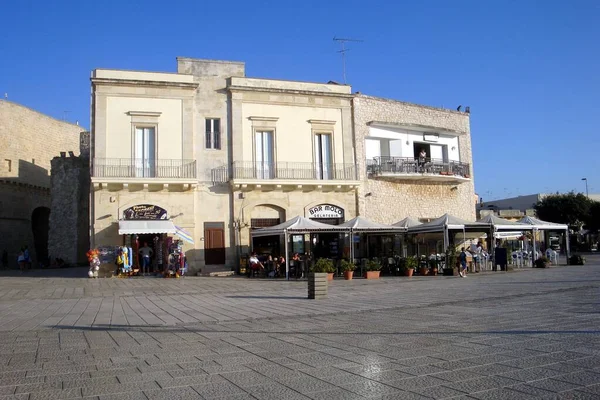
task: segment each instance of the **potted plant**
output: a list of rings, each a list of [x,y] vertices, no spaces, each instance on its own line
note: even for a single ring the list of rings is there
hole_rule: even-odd
[[[342,260],[341,263],[341,271],[343,271],[345,280],[351,280],[353,277],[353,273],[356,268],[355,264],[351,262],[346,260]]]
[[[428,275],[428,261],[425,255],[422,255],[420,261],[419,270],[419,274],[422,276]]]
[[[315,264],[311,269],[311,272],[320,273],[327,273],[327,280],[333,280],[335,270],[333,260],[325,258],[319,258]]]
[[[418,262],[416,258],[414,257],[408,257],[404,258],[400,258],[400,268],[403,273],[405,276],[412,277],[415,269],[417,266]]]
[[[458,271],[459,265],[458,256],[456,252],[456,248],[452,246],[446,250],[446,264],[443,270],[443,276],[458,276]]]
[[[429,261],[428,259],[429,270],[430,274],[435,276],[436,275],[437,275],[438,270],[437,259],[437,255],[430,257]]]
[[[366,266],[366,270],[365,275],[366,279],[379,279],[380,275],[380,271],[382,267],[381,263],[377,260],[373,259],[375,260],[371,260],[367,261]]]
[[[332,276],[334,270],[333,265],[333,261],[328,259],[321,258],[311,267],[308,276],[308,299],[319,299],[327,297],[328,280],[328,276],[331,272]]]

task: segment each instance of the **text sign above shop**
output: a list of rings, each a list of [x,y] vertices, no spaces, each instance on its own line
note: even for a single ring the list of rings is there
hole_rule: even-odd
[[[123,212],[123,216],[125,220],[164,220],[168,219],[168,215],[166,210],[160,207],[153,205],[136,205],[127,209]]]
[[[309,209],[309,218],[344,218],[344,209],[333,205],[327,204],[321,204],[323,205],[318,205]]]

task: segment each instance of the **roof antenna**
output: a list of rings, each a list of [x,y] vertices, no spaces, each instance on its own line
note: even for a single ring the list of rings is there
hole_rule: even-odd
[[[363,42],[363,40],[354,39],[346,38],[340,38],[334,37],[333,40],[341,43],[341,50],[337,52],[342,54],[343,68],[343,79],[345,85],[346,83],[346,52],[350,50],[345,48],[345,43],[348,42]]]

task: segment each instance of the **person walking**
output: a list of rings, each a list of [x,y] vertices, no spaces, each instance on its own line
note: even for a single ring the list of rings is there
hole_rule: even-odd
[[[148,273],[151,265],[151,258],[153,254],[153,252],[152,248],[150,248],[146,242],[144,242],[144,246],[139,250],[139,254],[141,255],[142,259],[142,270],[144,274]]]
[[[31,262],[30,253],[27,245],[25,246],[24,247],[24,251],[23,251],[25,262],[25,269],[31,269]]]
[[[25,259],[24,248],[21,248],[18,255],[17,259],[21,274],[23,274],[25,269],[25,263],[26,265]]]
[[[464,278],[466,277],[467,265],[467,255],[463,246],[461,250],[459,257],[460,266],[459,275]]]

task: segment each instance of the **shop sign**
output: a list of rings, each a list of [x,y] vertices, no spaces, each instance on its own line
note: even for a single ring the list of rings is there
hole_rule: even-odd
[[[168,215],[166,210],[160,207],[153,205],[135,205],[125,210],[122,217],[126,220],[164,220],[168,219]]]
[[[309,209],[309,218],[344,218],[344,209],[333,205],[327,204],[321,204],[323,205],[318,205]]]

